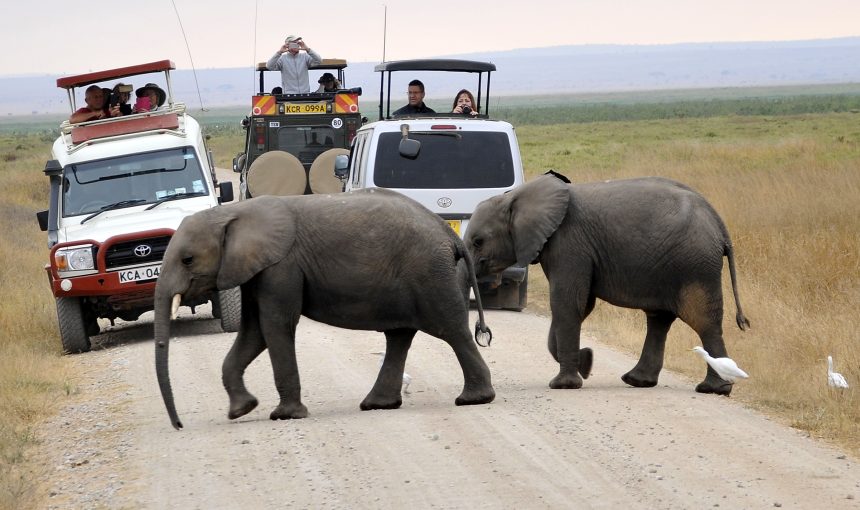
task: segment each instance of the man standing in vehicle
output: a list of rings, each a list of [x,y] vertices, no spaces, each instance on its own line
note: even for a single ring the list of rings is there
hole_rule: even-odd
[[[282,88],[284,94],[306,94],[310,92],[308,69],[311,65],[321,64],[321,56],[306,45],[300,36],[289,35],[282,46],[267,62],[267,70],[280,70],[282,78]],[[299,53],[302,49],[306,53]]]
[[[105,101],[104,92],[100,86],[96,85],[92,85],[86,89],[85,96],[85,102],[86,106],[79,109],[73,113],[69,119],[70,123],[76,123],[102,119],[119,116],[121,115],[118,105],[106,108]]]
[[[393,116],[400,116],[418,114],[435,114],[436,112],[427,106],[423,101],[425,94],[424,84],[419,80],[416,79],[409,82],[407,94],[408,96],[408,104],[405,106],[393,112]]]

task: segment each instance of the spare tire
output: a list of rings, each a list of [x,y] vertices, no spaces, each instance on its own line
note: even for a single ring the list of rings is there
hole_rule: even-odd
[[[253,197],[267,195],[285,196],[290,195],[303,195],[306,189],[307,179],[303,165],[295,156],[283,151],[270,151],[259,156],[251,165],[247,173],[247,184],[249,193]]]
[[[339,193],[343,191],[343,182],[334,175],[334,169],[335,157],[339,155],[349,155],[349,150],[341,148],[334,148],[326,151],[319,155],[314,161],[309,172],[309,183],[311,191],[316,194]]]

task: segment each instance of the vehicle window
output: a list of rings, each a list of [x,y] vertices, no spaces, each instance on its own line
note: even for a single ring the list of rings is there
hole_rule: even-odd
[[[379,137],[374,168],[374,181],[377,186],[392,188],[435,189],[493,188],[511,186],[514,182],[514,168],[509,140],[507,133],[466,131],[462,132],[411,132],[410,137],[421,142],[420,152],[415,159],[409,159],[401,156],[398,149],[401,133],[384,133]]]
[[[358,186],[361,184],[362,170],[367,155],[368,139],[368,134],[362,134],[357,138],[354,152],[355,158],[352,167],[352,173],[353,185]]]
[[[103,206],[126,200],[143,200],[135,205],[155,202],[168,196],[183,193],[208,192],[199,161],[192,147],[186,147],[131,155],[72,165],[65,168],[63,179],[63,216],[72,216],[96,212]]]
[[[281,127],[277,134],[277,149],[296,155],[303,164],[311,164],[322,153],[334,147],[335,135],[334,128],[328,125],[321,126],[297,126]]]

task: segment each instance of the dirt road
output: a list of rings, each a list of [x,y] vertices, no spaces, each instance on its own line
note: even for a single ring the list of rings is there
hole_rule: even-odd
[[[557,369],[543,344],[549,320],[526,313],[490,312],[487,320],[497,335],[492,347],[480,350],[491,368],[498,399],[490,405],[456,408],[452,402],[462,388],[462,374],[451,350],[442,341],[418,334],[406,363],[413,380],[400,410],[361,412],[357,407],[375,379],[384,339],[380,333],[339,330],[303,318],[299,325],[297,346],[304,401],[312,415],[305,420],[272,422],[267,415],[278,402],[266,353],[247,370],[248,387],[261,401],[260,407],[233,423],[226,418],[227,400],[220,381],[220,364],[234,336],[222,333],[204,308],[194,318],[184,307],[171,344],[171,376],[184,431],[172,430],[155,379],[151,322],[120,324],[98,337],[96,351],[68,358],[85,376],[81,391],[42,432],[47,441],[44,453],[49,508],[340,508],[806,508],[860,508],[860,467],[855,459],[754,413],[730,399],[693,393],[694,382],[664,372],[656,389],[633,389],[618,379],[636,361],[591,340],[584,342],[596,350],[593,374],[582,390],[550,390],[546,385]]]

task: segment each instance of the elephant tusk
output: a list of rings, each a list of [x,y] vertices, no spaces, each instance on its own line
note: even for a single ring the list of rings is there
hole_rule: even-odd
[[[171,320],[175,320],[177,316],[181,300],[181,294],[174,294],[171,307]]]

